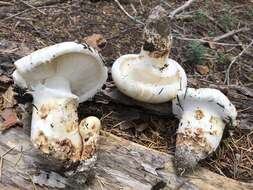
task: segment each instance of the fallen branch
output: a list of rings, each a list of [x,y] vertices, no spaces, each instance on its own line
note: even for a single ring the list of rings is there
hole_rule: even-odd
[[[224,79],[224,84],[230,85],[229,84],[230,78],[229,74],[230,76],[230,70],[232,66],[237,60],[239,58],[245,53],[250,46],[252,46],[253,42],[253,39],[250,44],[245,48],[235,57],[234,57],[229,66],[226,72],[225,81]]]
[[[211,41],[206,40],[202,39],[187,38],[174,36],[174,38],[181,40],[190,41],[196,41],[202,43],[208,43],[224,46],[242,46],[239,44],[237,44],[223,43]]]
[[[172,111],[171,103],[169,102],[157,104],[152,104],[140,102],[133,99],[121,93],[117,88],[111,87],[112,88],[107,88],[102,90],[101,92],[102,98],[108,101],[114,102],[115,103],[124,105],[129,106],[137,107],[141,108],[147,112],[151,113],[152,114],[163,116],[171,116],[172,114],[171,109]],[[96,101],[96,97],[95,95],[95,99]]]
[[[118,0],[114,0],[115,2],[124,13],[132,20],[138,23],[138,24],[145,25],[144,23],[130,15],[124,8],[120,3]]]
[[[247,27],[244,27],[236,30],[234,30],[230,31],[220,36],[215,37],[211,40],[215,42],[216,42],[229,37],[234,35],[235,34],[240,33],[238,32],[242,32],[249,31],[251,29]]]
[[[190,6],[195,0],[189,0],[186,2],[181,6],[176,9],[170,13],[169,17],[171,18],[175,18],[173,17],[180,12],[181,12]]]

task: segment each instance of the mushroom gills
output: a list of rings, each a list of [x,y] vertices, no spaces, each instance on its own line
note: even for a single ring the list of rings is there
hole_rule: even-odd
[[[97,142],[99,135],[100,123],[98,119],[92,116],[84,119],[79,125],[77,110],[79,103],[83,102],[92,97],[101,89],[107,78],[107,70],[101,57],[97,51],[85,44],[78,44],[74,42],[64,42],[40,49],[14,62],[16,69],[13,76],[15,84],[28,90],[33,96],[33,111],[31,125],[31,140],[35,147],[40,150],[37,155],[44,157],[45,165],[49,162],[52,170],[63,172],[72,179],[79,181],[75,176],[82,176],[81,182],[84,182],[90,169],[94,166],[97,158],[96,153]]]

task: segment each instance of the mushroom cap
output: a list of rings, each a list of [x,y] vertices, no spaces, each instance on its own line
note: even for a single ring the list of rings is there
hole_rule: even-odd
[[[82,102],[93,96],[103,85],[107,78],[107,69],[104,65],[102,59],[97,51],[85,44],[78,44],[74,42],[65,42],[53,45],[36,51],[27,56],[20,59],[15,62],[16,70],[13,74],[13,77],[16,84],[22,87],[30,88],[34,85],[41,83],[43,84],[46,80],[54,76],[58,76],[63,77],[69,81],[70,83],[72,93],[73,93],[79,97],[79,101]]]
[[[154,57],[153,61],[151,58],[146,59],[143,55],[130,54],[119,57],[115,62],[112,67],[112,76],[115,83],[119,90],[123,93],[131,97],[140,101],[151,103],[160,103],[168,101],[174,98],[179,90],[185,88],[187,84],[187,78],[185,73],[182,67],[175,61],[166,57],[166,67],[162,68],[157,68],[152,65],[154,61],[160,61]]]
[[[203,109],[207,110],[214,115],[216,115],[222,118],[222,120],[233,125],[234,127],[236,124],[236,120],[237,112],[235,107],[224,94],[220,91],[216,89],[206,88],[194,89],[196,88],[186,88],[178,93],[177,97],[173,100],[173,113],[179,120],[185,112],[190,111],[195,111],[199,109]]]

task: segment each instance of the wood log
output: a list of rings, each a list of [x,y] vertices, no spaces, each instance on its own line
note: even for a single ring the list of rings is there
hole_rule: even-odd
[[[127,96],[122,93],[115,87],[107,87],[109,88],[102,89],[100,93],[105,100],[124,105],[131,106],[143,109],[144,110],[149,113],[162,116],[172,116],[172,104],[173,103],[169,102],[154,104],[142,102],[135,100]],[[96,100],[96,95],[95,97],[95,102]]]
[[[200,168],[191,175],[185,177],[177,176],[173,167],[173,156],[153,150],[147,148],[132,142],[128,141],[105,132],[102,133],[99,143],[98,158],[96,165],[93,168],[85,185],[78,185],[78,175],[76,180],[70,180],[56,172],[50,171],[49,168],[38,168],[38,163],[44,161],[34,155],[35,150],[30,142],[29,135],[24,133],[23,128],[14,128],[0,135],[0,154],[2,155],[9,150],[9,152],[3,156],[3,160],[2,164],[0,189],[19,189],[23,190],[40,189],[58,189],[62,188],[67,189],[111,190],[119,190],[117,189],[132,190],[187,189],[203,189],[207,190],[226,189],[236,190],[241,189],[253,189],[253,184],[236,181],[219,175],[202,168]]]

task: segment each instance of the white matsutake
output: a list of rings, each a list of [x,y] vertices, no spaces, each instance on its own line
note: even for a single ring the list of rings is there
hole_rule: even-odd
[[[150,56],[150,53],[148,51],[142,50],[140,54],[130,54],[122,56],[115,61],[112,68],[112,76],[115,83],[118,89],[123,93],[134,99],[145,102],[150,103],[161,103],[166,102],[173,99],[176,95],[179,90],[186,88],[187,82],[187,78],[184,70],[177,62],[172,59],[168,58],[168,54],[165,56],[157,58]]]
[[[193,89],[195,88],[187,88],[183,91],[180,91],[177,96],[173,101],[173,112],[180,121],[179,126],[177,132],[177,136],[175,158],[175,164],[178,170],[181,171],[194,168],[199,160],[206,158],[210,154],[215,151],[219,144],[221,140],[226,123],[235,126],[237,113],[235,107],[223,93],[218,90],[209,88]]]
[[[112,77],[117,87],[121,92],[134,99],[149,103],[161,103],[169,101],[176,97],[177,92],[186,88],[187,84],[187,78],[184,69],[175,61],[169,58],[169,54],[171,50],[172,42],[172,38],[170,30],[170,21],[168,20],[167,11],[160,6],[156,6],[151,12],[146,22],[143,34],[143,45],[140,54],[130,54],[122,56],[115,61],[112,67]]]
[[[79,103],[91,98],[100,89],[107,79],[107,69],[104,65],[102,60],[97,51],[85,44],[78,44],[74,42],[64,42],[38,50],[20,59],[15,62],[16,69],[13,75],[14,81],[19,87],[28,88],[33,96],[33,102],[34,106],[33,111],[31,129],[31,139],[34,145],[43,152],[60,160],[70,160],[74,161],[90,159],[93,156],[95,149],[100,127],[100,120],[92,116],[84,119],[78,124],[77,108]]]

